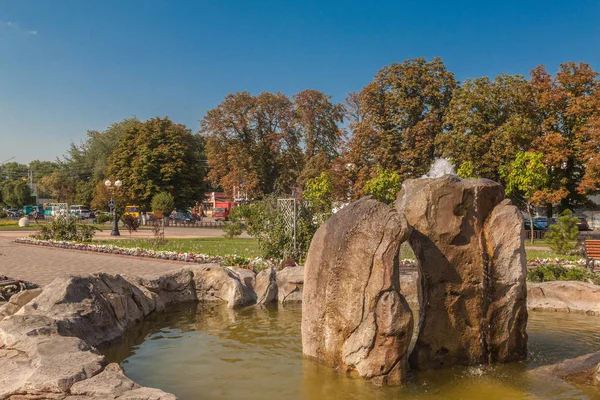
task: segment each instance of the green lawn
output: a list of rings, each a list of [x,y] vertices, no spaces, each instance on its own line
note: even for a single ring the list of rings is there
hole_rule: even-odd
[[[191,252],[199,254],[218,255],[223,255],[234,254],[249,258],[261,256],[257,240],[252,238],[237,238],[231,239],[215,237],[213,238],[178,238],[168,239],[167,243],[163,245],[157,246],[147,239],[133,239],[103,240],[95,241],[95,243],[106,244],[111,244],[122,247],[137,247],[146,249],[185,252]]]

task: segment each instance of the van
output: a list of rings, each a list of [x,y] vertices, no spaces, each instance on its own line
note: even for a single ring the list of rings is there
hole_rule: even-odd
[[[130,215],[135,218],[138,218],[140,214],[140,208],[139,206],[131,205],[127,205],[125,208],[124,216],[125,215]]]
[[[69,207],[69,209],[70,215],[84,219],[87,219],[91,217],[91,212],[87,206],[81,205],[73,205]]]

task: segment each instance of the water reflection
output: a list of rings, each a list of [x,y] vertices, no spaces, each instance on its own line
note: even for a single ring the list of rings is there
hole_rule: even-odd
[[[269,398],[292,399],[409,399],[413,400],[446,399],[600,399],[600,392],[593,388],[577,386],[558,380],[542,378],[527,371],[532,368],[600,350],[600,318],[568,314],[542,313],[530,313],[528,328],[530,341],[528,362],[421,372],[411,376],[408,384],[400,388],[378,388],[360,379],[352,379],[302,357],[300,331],[301,307],[256,307],[235,311],[219,306],[204,306],[193,303],[179,306],[136,326],[120,341],[102,349],[109,360],[120,363],[130,377],[142,385],[157,387],[175,394],[182,399],[262,399]]]

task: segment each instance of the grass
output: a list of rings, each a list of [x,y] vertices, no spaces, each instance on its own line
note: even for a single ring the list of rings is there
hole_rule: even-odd
[[[237,238],[231,239],[215,237],[213,238],[178,238],[168,239],[168,243],[157,246],[147,239],[133,239],[103,240],[95,241],[95,243],[104,244],[110,244],[127,248],[137,247],[145,249],[184,252],[191,252],[199,254],[217,255],[224,256],[222,255],[234,254],[249,258],[260,257],[261,255],[257,240],[252,238]]]

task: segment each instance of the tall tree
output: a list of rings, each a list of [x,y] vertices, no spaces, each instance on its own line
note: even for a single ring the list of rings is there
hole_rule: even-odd
[[[549,206],[549,214],[551,214],[551,204],[560,201],[560,209],[574,209],[588,201],[584,195],[598,191],[598,181],[594,173],[597,169],[598,139],[595,122],[600,112],[598,97],[599,86],[598,75],[588,64],[569,62],[560,65],[559,70],[554,77],[546,71],[545,66],[537,66],[531,73],[531,82],[537,104],[541,129],[541,134],[534,144],[544,155],[544,162],[548,170],[549,177],[548,186],[542,197]],[[586,173],[589,165],[590,173]]]
[[[328,170],[333,159],[339,156],[339,152],[344,132],[339,126],[344,120],[344,107],[340,104],[331,103],[331,97],[317,90],[305,90],[293,96],[296,124],[304,150],[304,168],[297,182],[303,184],[309,179],[318,177],[324,170]]]
[[[214,186],[221,186],[226,192],[231,193],[234,187],[241,186],[250,198],[256,198],[277,191],[288,191],[304,167],[299,135],[294,125],[294,112],[292,102],[283,94],[262,93],[253,97],[248,91],[228,95],[215,109],[209,110],[201,122],[201,132],[206,139],[206,152],[210,167],[208,178]]]
[[[167,192],[173,195],[176,207],[181,208],[188,207],[203,199],[206,161],[203,152],[203,141],[201,137],[193,134],[184,125],[174,123],[170,119],[157,117],[135,125],[125,132],[120,139],[118,147],[113,152],[108,161],[107,175],[112,180],[120,179],[123,183],[123,190],[128,200],[149,209],[152,197],[159,192]]]
[[[79,145],[72,143],[64,159],[61,163],[61,168],[65,170],[64,175],[68,176],[72,184],[76,189],[75,201],[84,204],[90,204],[96,191],[97,182],[103,182],[107,176],[106,172],[109,158],[119,145],[120,140],[129,129],[133,128],[141,123],[135,116],[112,124],[104,131],[91,130],[87,132],[87,139]]]
[[[17,179],[5,183],[2,188],[2,200],[7,206],[20,208],[27,204],[29,204],[31,200],[31,193],[29,188],[26,183],[23,179]]]
[[[398,172],[402,179],[418,177],[427,172],[435,154],[435,137],[442,132],[444,115],[450,102],[456,82],[452,73],[447,71],[440,57],[428,62],[423,57],[398,63],[394,63],[381,69],[370,84],[364,87],[358,95],[351,95],[347,102],[349,110],[350,128],[352,132],[347,159],[353,166],[355,193],[361,196],[365,181],[375,176],[378,167]]]
[[[528,81],[521,75],[501,75],[492,80],[486,78],[468,79],[456,90],[444,119],[446,130],[437,137],[438,154],[451,159],[457,166],[465,168],[469,166],[471,175],[501,181],[500,167],[511,162],[518,151],[528,150],[539,133],[539,126],[536,120],[536,109],[532,90]]]

